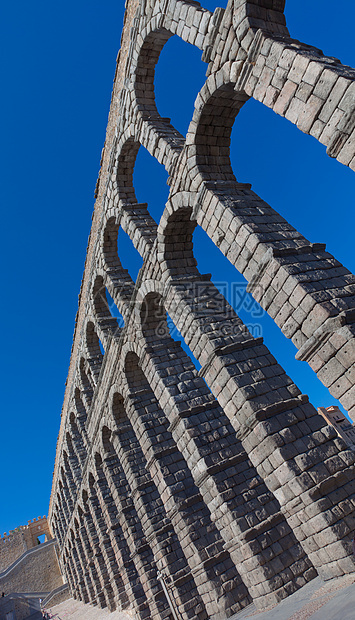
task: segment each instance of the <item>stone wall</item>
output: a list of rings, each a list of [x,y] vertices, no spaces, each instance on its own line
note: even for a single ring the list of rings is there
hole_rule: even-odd
[[[69,588],[67,584],[63,584],[63,585],[57,588],[53,591],[51,593],[48,597],[42,601],[42,607],[46,609],[51,608],[67,600],[70,596],[70,592]]]
[[[27,526],[20,526],[14,530],[10,531],[9,534],[5,533],[0,538],[0,573],[3,571],[25,552],[38,544],[37,538],[44,534],[45,536],[45,541],[52,539],[46,516],[42,516],[32,520],[29,520]]]
[[[19,593],[38,592],[50,592],[64,583],[59,568],[57,557],[55,540],[38,546],[27,552],[18,563],[0,575],[0,591],[5,593],[6,595],[15,592]]]
[[[103,607],[134,610],[140,618],[169,619],[172,605],[183,618],[223,620],[253,601],[259,609],[279,601],[318,575],[329,578],[355,571],[351,542],[355,529],[355,456],[283,370],[260,338],[254,338],[208,277],[199,273],[194,255],[192,232],[199,225],[249,283],[248,290],[298,348],[297,358],[307,361],[323,382],[351,413],[355,412],[354,361],[355,279],[322,245],[306,239],[246,185],[236,182],[229,159],[230,132],[237,113],[251,96],[326,144],[330,155],[355,170],[354,70],[316,49],[293,39],[287,31],[281,0],[235,0],[212,14],[193,0],[128,0],[90,238],[80,298],[57,450],[48,522],[60,544],[60,561],[74,597]],[[154,95],[154,68],[164,44],[173,33],[202,50],[208,77],[198,97],[186,139],[156,109]],[[133,170],[139,146],[143,145],[169,172],[170,195],[160,222],[153,221],[147,204],[137,203],[133,183]],[[123,268],[116,247],[119,227],[127,233],[144,261],[136,283]],[[167,312],[202,368],[199,372],[167,328]],[[124,327],[119,327],[108,306],[107,291],[124,319]]]
[[[27,550],[27,543],[25,537],[24,528],[20,528],[17,530],[11,531],[7,536],[6,532],[3,537],[0,537],[0,573],[4,570],[9,566],[19,557]]]
[[[29,549],[36,546],[38,543],[38,537],[45,535],[44,543],[52,538],[46,516],[42,516],[29,521],[24,531],[27,547]]]
[[[38,614],[40,607],[38,598],[36,599],[27,599],[23,597],[13,598],[7,597],[0,600],[0,620],[24,620],[32,616],[36,613]],[[11,617],[11,611],[13,615]]]

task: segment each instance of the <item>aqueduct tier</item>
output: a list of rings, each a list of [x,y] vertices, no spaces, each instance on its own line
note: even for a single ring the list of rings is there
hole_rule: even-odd
[[[213,14],[192,0],[128,0],[82,287],[58,444],[49,515],[50,525],[59,542],[61,563],[74,597],[106,608],[134,609],[139,618],[227,618],[254,600],[258,609],[279,601],[318,575],[329,578],[355,571],[351,543],[354,532],[354,455],[292,381],[262,341],[252,335],[209,278],[197,269],[192,234],[199,225],[249,283],[248,290],[298,348],[297,358],[307,361],[318,377],[353,416],[355,411],[354,362],[355,279],[353,275],[325,250],[324,244],[309,242],[246,184],[237,183],[229,159],[230,130],[240,109],[252,96],[326,145],[328,155],[355,170],[355,71],[317,49],[293,39],[285,24],[283,0],[230,0],[226,9],[218,8]],[[186,139],[156,110],[153,73],[161,51],[172,34],[201,49],[208,77],[196,100],[194,112]],[[170,194],[160,221],[154,221],[146,205],[137,202],[133,184],[133,168],[141,144],[168,170]],[[123,267],[117,250],[118,229],[124,229],[144,262],[135,283]],[[202,367],[198,372],[191,358],[169,333],[167,314]],[[120,321],[111,314],[108,299],[118,307]]]

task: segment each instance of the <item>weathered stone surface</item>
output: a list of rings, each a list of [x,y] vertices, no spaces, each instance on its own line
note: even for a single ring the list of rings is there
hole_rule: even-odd
[[[199,225],[249,282],[249,291],[298,348],[297,358],[307,361],[327,387],[350,410],[354,410],[355,277],[328,253],[323,244],[309,242],[245,184],[237,183],[229,159],[229,137],[236,114],[251,96],[326,144],[330,155],[353,168],[355,159],[354,106],[355,71],[288,36],[281,0],[235,0],[212,14],[193,0],[128,0],[86,263],[58,443],[49,518],[60,545],[60,561],[75,598],[114,610],[134,610],[139,618],[169,619],[172,606],[182,618],[225,619],[252,601],[260,608],[276,603],[319,574],[328,578],[354,571],[351,541],[355,530],[354,455],[334,433],[283,370],[259,337],[254,337],[207,276],[198,272],[193,252],[192,233]],[[173,33],[201,49],[208,65],[206,82],[199,94],[186,140],[156,109],[154,97],[154,68],[162,48]],[[160,221],[155,223],[146,204],[137,204],[133,184],[133,168],[141,144],[169,171],[170,196]],[[144,262],[136,283],[123,268],[116,250],[119,226],[128,234]],[[169,335],[167,312],[201,366],[199,373],[180,345]],[[118,307],[124,326],[119,326],[108,308],[106,289]]]

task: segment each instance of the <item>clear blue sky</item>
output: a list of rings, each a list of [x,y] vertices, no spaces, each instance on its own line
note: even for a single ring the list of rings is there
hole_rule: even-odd
[[[94,195],[123,20],[123,0],[56,2],[19,0],[15,3],[3,3],[1,15],[1,126],[2,224],[1,257],[2,296],[1,311],[2,338],[0,462],[1,488],[0,533],[47,512],[59,425],[76,311],[94,200]],[[351,270],[355,269],[353,250],[355,175],[325,154],[324,147],[254,101],[248,102],[235,122],[232,141],[232,160],[237,179],[252,184],[255,190],[312,241],[326,242],[329,250]],[[286,13],[292,36],[317,46],[346,63],[355,66],[353,39],[355,8],[353,0],[335,4],[329,0],[287,0]],[[201,52],[174,37],[167,43],[157,67],[156,86],[157,106],[163,116],[169,116],[179,131],[185,133],[192,114],[194,100],[204,81],[205,66],[201,61]],[[294,360],[295,349],[264,316],[262,320],[263,335],[268,346],[316,406],[333,403],[306,365]],[[134,177],[138,200],[148,202],[153,216],[160,217],[168,191],[165,171],[140,148]],[[241,281],[239,277],[200,231],[195,232],[196,255],[201,272],[212,272],[216,281]],[[122,262],[134,272],[135,258],[124,238],[120,243]],[[206,0],[203,5],[211,10],[225,3]],[[243,318],[247,323],[252,320],[244,310]]]

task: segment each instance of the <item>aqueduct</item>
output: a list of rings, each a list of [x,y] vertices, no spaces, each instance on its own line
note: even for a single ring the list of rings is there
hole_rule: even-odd
[[[248,282],[248,290],[298,348],[297,358],[305,361],[354,418],[355,412],[354,362],[355,277],[325,250],[325,245],[308,241],[245,183],[236,182],[229,155],[231,127],[241,107],[253,97],[326,145],[328,154],[355,171],[355,71],[317,49],[293,39],[286,26],[283,0],[232,0],[212,13],[193,0],[127,0],[125,19],[80,298],[57,451],[49,516],[50,525],[60,545],[60,560],[74,597],[103,607],[134,610],[138,618],[228,618],[252,601],[261,609],[286,597],[319,574],[326,579],[355,571],[351,544],[355,529],[354,455],[288,376],[260,338],[255,339],[209,277],[198,271],[191,234],[198,225]],[[196,100],[194,113],[185,139],[155,108],[154,71],[161,51],[172,34],[201,49],[208,77]],[[170,195],[160,221],[154,221],[146,205],[137,202],[133,184],[133,169],[140,144],[163,165],[169,174]],[[123,267],[117,252],[118,229],[124,229],[144,261],[135,283]],[[182,346],[170,336],[166,318],[167,313],[202,368],[198,371]],[[113,299],[122,317],[120,324],[111,314],[108,299]]]

